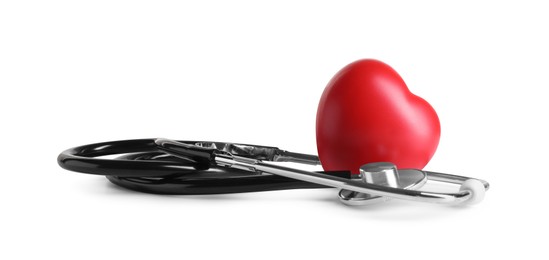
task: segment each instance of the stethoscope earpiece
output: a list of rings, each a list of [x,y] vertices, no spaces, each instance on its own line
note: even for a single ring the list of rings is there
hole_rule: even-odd
[[[485,193],[488,189],[488,183],[481,180],[475,179],[467,179],[461,184],[460,188],[460,192],[469,192],[470,196],[468,200],[466,202],[469,204],[476,204],[480,202],[484,199]]]

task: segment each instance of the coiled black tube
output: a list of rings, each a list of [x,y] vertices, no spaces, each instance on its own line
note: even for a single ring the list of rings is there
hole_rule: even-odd
[[[158,149],[153,139],[136,139],[98,143],[80,146],[63,151],[58,157],[58,163],[62,168],[72,171],[91,174],[104,175],[114,184],[136,191],[159,194],[187,195],[194,194],[215,194],[310,188],[327,188],[323,186],[269,174],[257,174],[242,170],[209,165],[190,159],[177,158],[166,154]],[[237,155],[252,158],[266,160],[272,160],[275,152],[283,150],[274,147],[251,145],[243,145],[217,142],[179,141],[190,144],[203,143],[235,147],[243,146],[251,148],[254,152],[244,149],[232,149],[231,152]],[[321,172],[327,174],[346,178],[350,178],[350,172],[346,171],[339,172]],[[103,158],[111,155],[119,155],[115,159]]]

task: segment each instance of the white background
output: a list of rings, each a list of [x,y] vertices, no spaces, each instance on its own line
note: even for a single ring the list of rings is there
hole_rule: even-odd
[[[322,2],[278,1],[269,4],[256,1],[202,1],[195,3],[176,1],[4,1],[0,2],[1,173],[0,259],[204,259],[375,259],[386,258],[461,259],[547,259],[547,155],[547,133],[549,46],[549,8],[541,1],[457,1],[454,5],[437,1]],[[55,161],[59,151],[82,144],[121,139],[164,137],[177,139],[230,141],[271,145],[298,152],[316,154],[315,119],[317,102],[327,82],[344,65],[361,58],[378,58],[397,70],[413,92],[429,101],[437,111],[443,128],[439,149],[426,169],[466,175],[488,180],[493,186],[482,203],[469,207],[449,207],[394,201],[369,208],[352,208],[338,204],[335,190],[305,190],[207,196],[158,196],[125,191],[109,183],[104,177],[73,173],[61,169]]]

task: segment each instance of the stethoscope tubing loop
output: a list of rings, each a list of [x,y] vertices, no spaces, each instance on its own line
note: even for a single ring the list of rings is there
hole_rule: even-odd
[[[303,188],[313,188],[332,187],[353,192],[366,196],[346,197],[344,203],[351,205],[363,205],[388,198],[443,204],[473,203],[482,200],[485,191],[489,189],[489,185],[486,181],[467,177],[436,172],[407,169],[407,174],[400,176],[408,181],[394,183],[398,178],[398,172],[394,166],[394,175],[373,175],[381,172],[370,170],[389,163],[379,163],[373,168],[372,164],[362,165],[360,178],[351,177],[349,171],[333,172],[313,172],[283,166],[272,162],[293,162],[311,164],[319,164],[318,157],[281,150],[275,147],[229,143],[194,141],[177,141],[166,139],[139,139],[99,143],[80,146],[66,150],[57,157],[59,165],[68,170],[86,173],[104,175],[113,183],[131,189],[146,192],[164,194],[213,194]],[[461,185],[459,192],[434,192],[417,190],[428,180]],[[375,176],[392,180],[393,185],[374,181]],[[122,155],[114,159],[102,157],[117,154]],[[416,184],[411,187],[405,187],[407,182]],[[418,173],[410,175],[410,171]],[[392,179],[386,177],[397,177]],[[376,197],[380,199],[370,199]]]

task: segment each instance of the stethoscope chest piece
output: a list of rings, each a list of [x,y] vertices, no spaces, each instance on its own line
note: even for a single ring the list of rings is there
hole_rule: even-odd
[[[356,206],[369,205],[374,203],[386,201],[392,198],[442,204],[475,204],[481,201],[484,197],[485,193],[489,188],[489,183],[483,180],[456,175],[413,169],[408,169],[398,170],[394,164],[386,162],[373,163],[366,164],[360,167],[360,173],[357,178],[351,179],[356,183],[360,183],[361,187],[356,188],[351,184],[344,184],[348,187],[352,187],[352,189],[340,189],[339,196],[340,201],[347,205]],[[429,180],[450,184],[459,185],[459,191],[455,193],[443,193],[418,190]]]
[[[414,169],[409,169],[397,170],[394,164],[386,162],[378,162],[376,163],[371,163],[361,166],[357,181],[361,181],[365,183],[387,187],[414,190],[420,189],[427,181],[426,173],[420,170]],[[369,205],[390,200],[390,197],[379,196],[342,189],[339,192],[339,198],[342,203],[351,206],[362,206]]]

